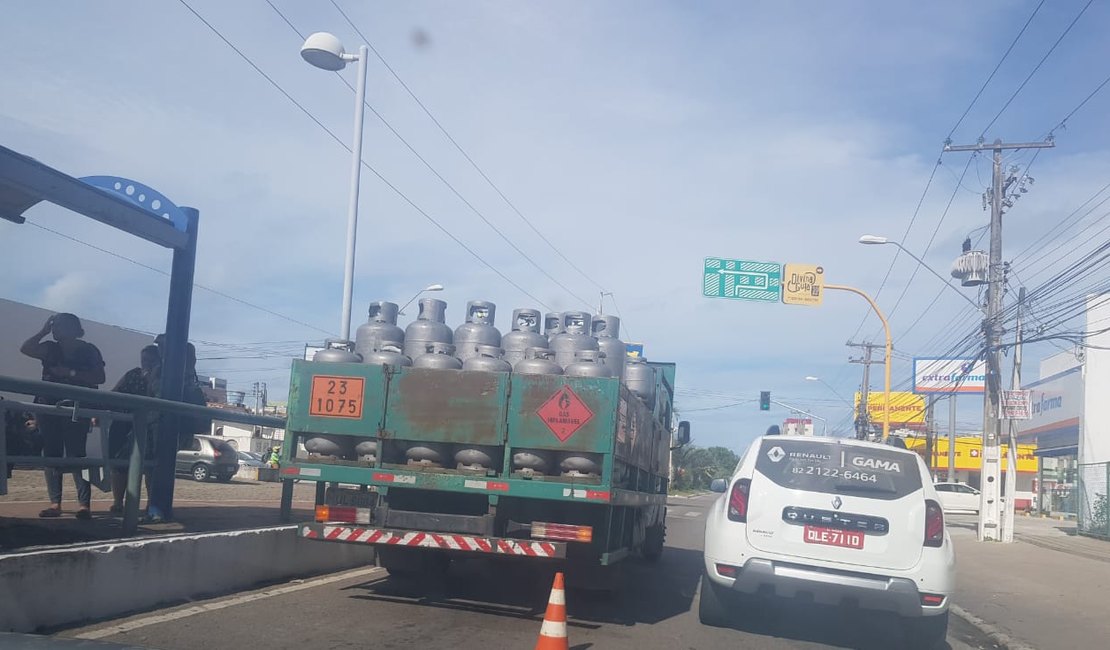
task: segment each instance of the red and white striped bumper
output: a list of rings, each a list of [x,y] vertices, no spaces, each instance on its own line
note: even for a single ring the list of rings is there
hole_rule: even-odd
[[[299,528],[299,537],[323,541],[417,547],[462,552],[545,558],[566,558],[566,543],[499,538],[447,533],[391,530],[350,525],[326,524],[302,524]]]

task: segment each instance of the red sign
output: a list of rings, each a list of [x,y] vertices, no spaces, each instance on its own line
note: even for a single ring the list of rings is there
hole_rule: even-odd
[[[594,414],[569,386],[563,386],[537,409],[536,413],[558,439],[563,443],[592,418]]]

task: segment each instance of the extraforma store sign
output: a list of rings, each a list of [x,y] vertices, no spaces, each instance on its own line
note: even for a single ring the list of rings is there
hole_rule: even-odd
[[[948,393],[981,394],[985,392],[986,376],[986,364],[984,360],[961,358],[913,358],[914,393]]]

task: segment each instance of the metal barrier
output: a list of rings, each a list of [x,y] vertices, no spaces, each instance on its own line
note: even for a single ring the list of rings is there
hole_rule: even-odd
[[[1110,462],[1082,464],[1078,466],[1077,498],[1077,530],[1079,534],[1110,539],[1110,478]]]
[[[144,453],[148,435],[148,424],[159,414],[186,416],[285,429],[284,419],[223,410],[150,397],[133,395],[0,375],[0,391],[71,401],[73,406],[54,406],[0,399],[0,495],[7,494],[7,466],[11,464],[41,468],[101,468],[106,472],[113,467],[128,467],[128,475],[124,506],[123,529],[126,535],[132,535],[137,528]],[[102,421],[130,420],[133,424],[132,444],[128,460],[104,458],[98,459],[70,458],[51,458],[40,456],[7,456],[6,410],[87,418],[95,417]],[[101,435],[102,449],[107,450],[107,428],[102,426]],[[166,436],[172,436],[176,448],[176,431],[161,431]],[[80,403],[95,404],[97,408],[83,408]]]

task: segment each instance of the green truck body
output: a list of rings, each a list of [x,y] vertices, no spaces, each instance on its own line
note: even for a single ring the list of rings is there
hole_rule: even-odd
[[[317,521],[299,524],[300,536],[324,541],[375,544],[386,568],[422,557],[467,553],[561,559],[595,565],[610,565],[635,552],[653,559],[662,551],[672,436],[674,363],[652,363],[657,378],[654,404],[647,404],[615,378],[587,378],[301,361],[293,361],[281,478],[317,481]],[[297,455],[298,442],[320,434],[376,441],[374,460]],[[442,464],[419,464],[406,457],[406,450],[423,442],[445,452]],[[454,450],[479,448],[493,461],[480,468],[461,466],[452,461]],[[518,453],[554,458],[553,466],[540,473],[513,462]],[[560,471],[560,459],[586,460],[592,471]]]

